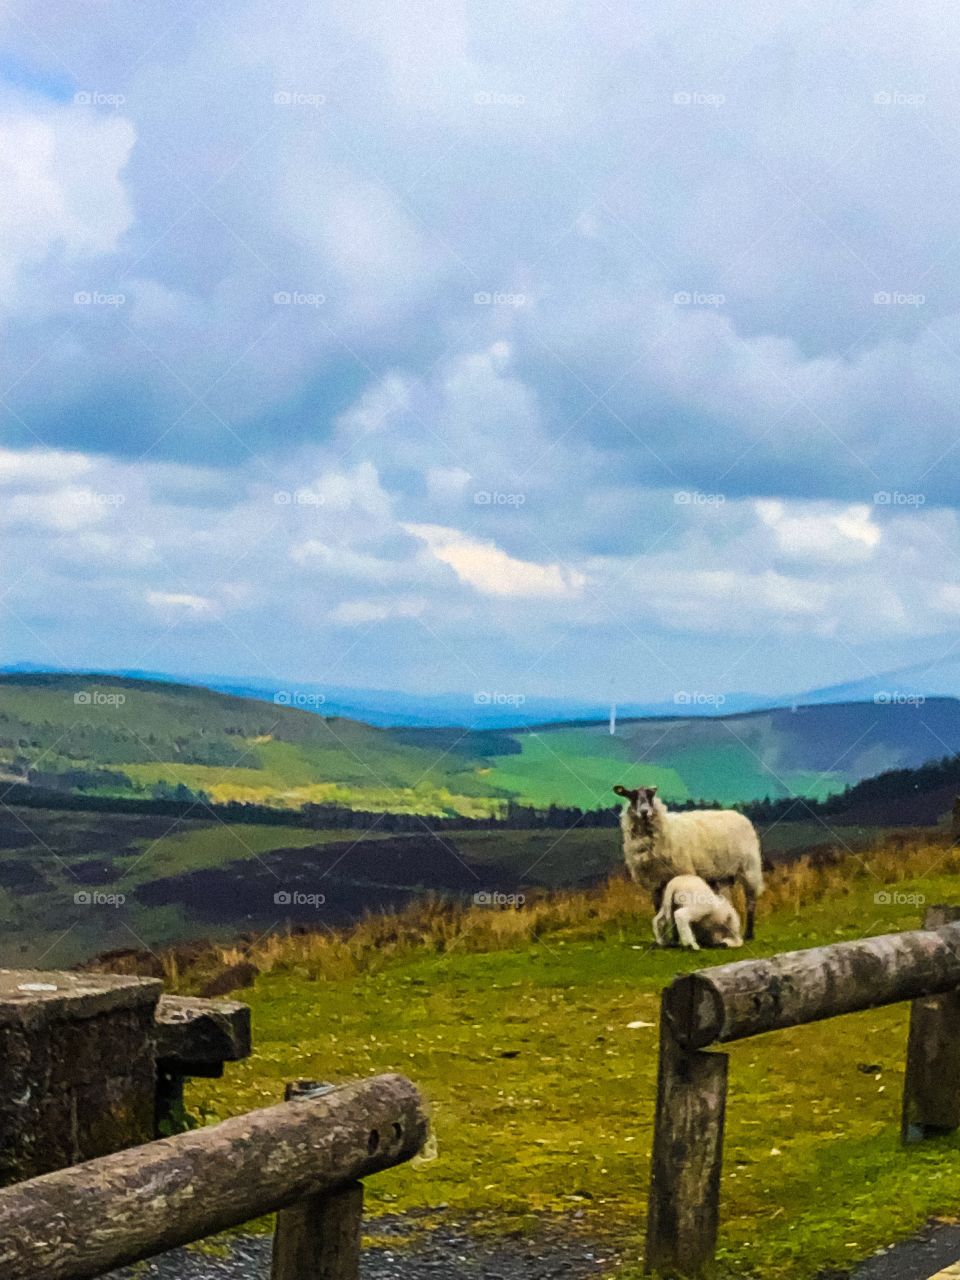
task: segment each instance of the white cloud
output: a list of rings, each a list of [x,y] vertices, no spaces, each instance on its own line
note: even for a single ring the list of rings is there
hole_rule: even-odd
[[[146,593],[147,604],[153,609],[172,618],[188,618],[197,620],[215,618],[221,613],[219,605],[212,599],[188,593],[174,593],[151,590]]]
[[[82,453],[37,448],[21,450],[0,449],[0,484],[16,484],[28,486],[65,483],[89,472],[95,464],[90,457]]]
[[[26,526],[58,533],[72,532],[101,522],[108,516],[109,508],[93,490],[82,486],[66,486],[55,490],[38,493],[18,493],[3,502],[0,512],[0,522],[9,527]]]
[[[133,212],[121,175],[136,138],[132,122],[118,115],[104,116],[83,106],[52,107],[43,114],[7,112],[0,117],[0,187],[5,195],[0,205],[0,283],[5,294],[10,295],[22,266],[41,261],[54,250],[73,262],[112,251],[133,220]],[[80,282],[75,288],[104,287],[109,281]]]
[[[491,542],[479,541],[457,530],[434,525],[404,524],[404,530],[425,542],[435,558],[453,569],[460,581],[486,595],[534,599],[575,597],[586,584],[586,576],[579,570],[556,563],[544,564],[516,559]]]
[[[291,559],[297,564],[328,575],[346,579],[364,580],[385,584],[410,576],[410,567],[401,561],[390,560],[355,550],[348,545],[335,545],[319,539],[310,539],[292,546],[290,553]]]
[[[934,594],[932,600],[933,607],[940,612],[954,616],[960,615],[960,586],[954,583],[946,583],[940,585]]]
[[[444,467],[436,466],[428,468],[425,479],[429,496],[438,502],[447,503],[462,500],[467,485],[471,479],[471,473],[460,467]]]
[[[344,601],[333,610],[330,616],[333,622],[346,626],[354,626],[386,621],[394,619],[411,619],[419,617],[425,612],[427,605],[425,600],[414,598],[399,599],[367,600],[361,599]]]
[[[755,509],[763,524],[773,531],[777,548],[787,557],[840,564],[868,559],[881,541],[882,531],[874,519],[874,512],[867,504],[853,504],[839,508],[812,504],[787,504],[783,501],[766,500],[756,502]]]
[[[366,390],[354,406],[338,418],[337,426],[348,434],[369,435],[383,431],[389,424],[392,416],[406,409],[410,403],[411,381],[395,373],[389,373],[383,379]]]
[[[822,630],[828,625],[829,585],[766,570],[756,573],[727,569],[703,570],[688,568],[671,572],[644,574],[644,590],[637,603],[644,610],[651,610],[667,625],[693,630],[745,632],[761,625],[784,624],[790,629]]]
[[[392,505],[391,497],[381,485],[377,469],[370,461],[359,462],[352,470],[331,470],[322,474],[309,489],[317,496],[318,504],[334,512],[355,511],[377,517],[385,517],[389,515]]]

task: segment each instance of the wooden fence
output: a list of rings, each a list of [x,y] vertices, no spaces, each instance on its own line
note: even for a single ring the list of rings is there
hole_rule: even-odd
[[[199,1130],[135,1147],[0,1190],[0,1276],[8,1280],[87,1280],[279,1210],[273,1256],[273,1280],[358,1280],[363,1186],[358,1179],[412,1159],[426,1140],[427,1122],[418,1090],[401,1075],[382,1075],[340,1088],[291,1088],[285,1102]]]
[[[719,1221],[719,1195],[728,1065],[727,1054],[704,1051],[708,1046],[901,1001],[912,1001],[901,1123],[902,1140],[909,1142],[960,1127],[960,906],[928,908],[923,930],[870,938],[719,966],[679,977],[662,993],[659,1067],[646,1248],[646,1270],[695,1277],[714,1259]]]

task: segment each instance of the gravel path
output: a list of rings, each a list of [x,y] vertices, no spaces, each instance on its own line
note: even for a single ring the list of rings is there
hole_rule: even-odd
[[[960,1259],[960,1225],[948,1224],[932,1224],[910,1239],[894,1246],[868,1260],[850,1274],[850,1280],[925,1280]],[[822,1280],[831,1280],[828,1275]]]
[[[533,1241],[512,1236],[496,1242],[484,1242],[461,1227],[452,1225],[429,1230],[415,1245],[398,1245],[396,1251],[382,1245],[364,1250],[361,1268],[362,1280],[518,1280],[581,1280],[615,1272],[619,1261],[616,1251],[591,1244],[587,1239],[552,1234]],[[269,1236],[239,1236],[231,1238],[228,1255],[222,1258],[187,1250],[176,1250],[150,1262],[114,1273],[103,1280],[269,1280],[271,1240]],[[914,1237],[879,1253],[850,1271],[822,1271],[815,1280],[926,1280],[960,1258],[960,1225],[932,1224]],[[377,1237],[404,1236],[410,1229],[410,1218],[394,1217],[372,1220],[367,1229]]]
[[[614,1269],[618,1260],[610,1249],[599,1249],[586,1240],[555,1235],[534,1241],[511,1237],[486,1244],[455,1225],[430,1231],[414,1245],[400,1247],[395,1251],[381,1245],[364,1251],[361,1272],[363,1280],[477,1280],[583,1280]],[[227,1257],[213,1257],[193,1251],[176,1250],[150,1262],[112,1274],[104,1280],[269,1280],[271,1240],[267,1235],[234,1237]],[[367,1225],[370,1233],[380,1237],[409,1230],[408,1219],[377,1219]]]

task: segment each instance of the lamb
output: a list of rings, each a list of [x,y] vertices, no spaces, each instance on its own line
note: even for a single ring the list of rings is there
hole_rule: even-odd
[[[696,924],[712,945],[721,945],[731,948],[737,948],[743,945],[739,917],[731,902],[716,893],[700,876],[680,875],[670,880],[664,891],[662,904],[653,922],[653,934],[658,945],[667,946],[672,942],[675,926],[681,946],[697,950],[701,949],[692,927]]]
[[[625,863],[633,881],[652,893],[655,907],[659,911],[666,884],[677,875],[699,875],[715,889],[723,884],[742,883],[746,899],[746,940],[753,939],[756,900],[764,888],[759,838],[750,820],[734,810],[695,810],[671,813],[656,795],[657,787],[626,788],[618,785],[612,790],[626,800],[621,816]]]

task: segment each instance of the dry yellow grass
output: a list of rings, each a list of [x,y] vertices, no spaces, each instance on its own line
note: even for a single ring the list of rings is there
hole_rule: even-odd
[[[619,874],[590,890],[563,890],[529,895],[521,908],[493,908],[428,897],[395,914],[367,916],[349,928],[302,933],[271,934],[255,942],[213,947],[207,957],[191,957],[190,972],[208,976],[214,970],[247,962],[261,972],[294,968],[313,980],[339,980],[384,965],[387,961],[417,954],[445,954],[452,951],[481,952],[516,948],[553,934],[582,939],[601,936],[611,928],[635,920],[638,912],[650,909],[646,897]],[[848,855],[834,862],[804,858],[770,871],[759,911],[760,926],[766,917],[796,914],[827,897],[840,898],[862,890],[864,885],[893,885],[935,873],[940,876],[960,873],[960,849],[927,843],[905,844],[898,841],[861,855]],[[183,973],[175,952],[164,957],[166,979],[171,985],[190,984],[190,974]]]

